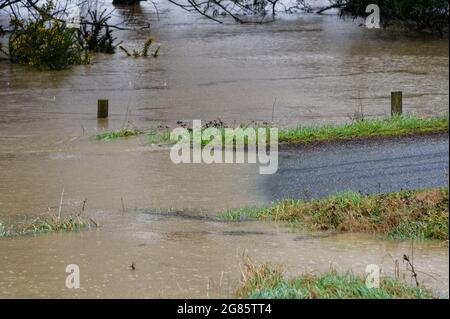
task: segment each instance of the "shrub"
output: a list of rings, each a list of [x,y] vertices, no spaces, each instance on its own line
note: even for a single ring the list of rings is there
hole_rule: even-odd
[[[99,52],[103,53],[112,54],[115,52],[116,46],[114,43],[116,39],[113,35],[112,31],[109,26],[108,22],[111,17],[110,15],[107,15],[106,10],[99,12],[96,10],[88,12],[88,21],[91,23],[84,23],[78,31],[78,41],[83,44],[86,49],[92,52]]]
[[[89,61],[89,57],[87,53],[79,43],[77,37],[76,30],[69,28],[62,22],[52,17],[49,13],[52,7],[50,2],[46,6],[42,7],[40,14],[35,20],[23,21],[16,19],[11,20],[12,32],[9,41],[9,57],[11,62],[29,65],[42,69],[52,69],[57,70],[64,69],[72,65],[87,63]]]
[[[344,0],[339,0],[336,2],[345,2],[344,11],[356,16],[367,16],[366,9],[367,5],[372,4],[377,4],[380,8],[382,21],[385,26],[395,23],[399,23],[418,31],[429,31],[438,33],[442,36],[444,33],[448,33],[449,23],[449,12],[447,0]]]

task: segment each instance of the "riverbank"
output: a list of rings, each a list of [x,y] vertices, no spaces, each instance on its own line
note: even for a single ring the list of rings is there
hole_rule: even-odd
[[[357,276],[351,273],[339,273],[333,270],[319,275],[310,273],[303,274],[297,277],[291,278],[285,278],[281,269],[269,264],[263,264],[259,266],[255,266],[251,264],[246,264],[246,272],[242,282],[236,292],[236,296],[241,298],[260,299],[427,299],[434,298],[433,294],[428,290],[420,287],[414,287],[395,279],[389,278],[380,278],[379,288],[369,288],[366,284],[366,278],[361,276]]]
[[[449,201],[449,195],[448,188],[434,188],[426,190],[394,192],[390,193],[366,195],[356,192],[349,192],[340,194],[323,199],[309,201],[295,200],[283,200],[265,208],[251,208],[230,210],[223,215],[227,220],[239,220],[251,218],[266,220],[290,222],[296,226],[313,230],[368,233],[379,234],[391,239],[426,239],[449,240],[449,213],[448,209]]]

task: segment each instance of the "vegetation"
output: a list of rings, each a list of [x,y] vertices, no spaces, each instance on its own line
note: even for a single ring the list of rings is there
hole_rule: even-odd
[[[379,6],[381,14],[380,17],[382,23],[386,26],[394,24],[400,24],[412,29],[419,31],[438,32],[441,36],[448,32],[449,22],[449,5],[447,0],[358,0],[336,0],[336,4],[342,4],[343,11],[349,13],[354,16],[359,16],[363,17],[367,16],[366,7],[370,4],[375,4]]]
[[[409,29],[437,33],[441,35],[448,34],[449,18],[449,12],[448,1],[442,0],[330,0],[330,5],[318,8],[317,13],[321,13],[331,9],[336,8],[341,10],[342,15],[349,14],[354,17],[367,17],[366,7],[370,4],[375,4],[379,6],[381,14],[381,21],[384,26],[388,26],[394,24],[399,25],[403,25]],[[274,21],[278,12],[293,13],[301,11],[311,12],[316,4],[312,1],[299,0],[282,3],[278,0],[211,0],[199,1],[187,0],[183,1],[179,0],[168,0],[172,3],[179,6],[188,11],[195,12],[219,23],[224,23],[224,17],[230,17],[239,23],[268,23]],[[261,16],[264,18],[254,19],[248,18]]]
[[[119,138],[136,136],[144,133],[144,132],[135,128],[132,128],[126,127],[119,130],[113,131],[107,131],[99,133],[96,136],[96,140],[100,140],[104,141],[117,139]]]
[[[306,143],[325,141],[345,140],[356,138],[385,137],[390,137],[416,134],[448,131],[449,127],[449,116],[434,117],[426,118],[413,115],[394,115],[393,117],[387,118],[359,120],[348,124],[336,125],[310,126],[301,126],[293,129],[283,130],[279,130],[279,142],[291,144]]]
[[[170,137],[170,131],[166,130],[162,131],[152,130],[151,129],[148,135],[148,140],[150,144],[157,144],[166,143],[166,144],[171,142]]]
[[[382,194],[364,195],[360,193],[350,192],[312,201],[290,200],[283,200],[268,207],[260,208],[234,209],[225,213],[224,217],[231,220],[236,220],[248,218],[255,218],[267,220],[292,222],[296,225],[313,230],[349,232],[361,232],[381,234],[393,239],[405,239],[409,238],[447,240],[449,239],[449,193],[448,188],[439,188],[417,191],[405,191]]]
[[[437,117],[424,118],[413,115],[396,115],[390,118],[371,119],[356,121],[347,124],[314,126],[302,126],[292,129],[280,129],[278,132],[278,142],[284,144],[306,144],[316,142],[328,142],[344,140],[349,140],[357,138],[394,137],[409,135],[431,133],[447,132],[449,128],[449,119],[448,115]],[[162,132],[151,131],[149,135],[149,140],[151,144],[169,143],[175,143],[170,138],[170,131],[166,130]],[[225,143],[225,128],[226,124],[219,120],[215,120],[207,123],[202,128],[202,136],[207,128],[217,128],[222,136],[222,142]],[[207,137],[201,140],[203,146],[212,141]],[[187,128],[186,123],[177,122],[182,127]],[[266,125],[264,126],[256,126],[253,128],[270,128]],[[246,125],[240,125],[243,129],[253,127]],[[186,128],[191,134],[192,141],[192,129]],[[243,139],[246,146],[248,139]]]
[[[119,48],[125,53],[127,57],[132,57],[137,58],[144,57],[148,57],[150,53],[150,48],[153,43],[153,38],[149,38],[144,44],[142,50],[133,49],[131,53],[124,47],[120,45]],[[155,51],[151,53],[151,56],[155,58],[158,57],[159,53],[160,47],[158,46]]]
[[[89,57],[78,41],[75,29],[68,28],[64,23],[52,17],[50,13],[53,9],[53,2],[49,2],[41,8],[39,15],[33,20],[25,21],[13,18],[11,21],[12,31],[9,40],[9,59],[14,63],[24,64],[36,67],[40,69],[52,69],[59,70],[64,69],[71,65],[81,64],[89,62]]]
[[[113,35],[112,31],[108,23],[111,17],[111,16],[106,13],[106,10],[99,12],[96,10],[88,10],[88,20],[90,23],[83,23],[77,31],[79,43],[87,50],[90,52],[98,52],[110,54],[114,53],[117,45],[114,44],[116,39]]]
[[[433,32],[441,35],[448,34],[449,20],[449,12],[448,1],[441,0],[330,0],[331,5],[319,8],[317,12],[321,13],[332,8],[339,8],[343,14],[349,14],[355,17],[367,17],[366,7],[370,4],[375,4],[380,7],[382,24],[386,26],[394,24],[400,24],[414,30]],[[189,12],[194,12],[219,23],[223,23],[225,19],[230,18],[239,23],[269,23],[274,21],[278,12],[293,13],[301,11],[312,12],[313,1],[298,0],[283,4],[278,0],[207,0],[203,1],[185,0],[169,0],[172,4],[180,7]],[[26,0],[0,0],[0,10],[18,5],[30,10],[37,7],[36,1]],[[113,0],[112,4],[131,5],[137,3],[141,0]]]
[[[7,226],[0,221],[0,237],[8,237],[55,232],[70,232],[77,231],[94,227],[98,227],[98,225],[92,218],[86,219],[79,214],[71,216],[63,218],[53,215],[51,215],[33,218],[27,218],[22,221]]]
[[[304,274],[298,277],[290,279],[285,279],[280,268],[265,264],[259,266],[255,266],[251,264],[246,264],[246,272],[243,276],[243,280],[236,292],[236,296],[241,298],[260,299],[417,299],[434,298],[433,294],[428,290],[418,287],[412,287],[397,280],[388,278],[380,278],[380,284],[379,288],[368,288],[366,285],[366,278],[347,273],[341,274],[333,270],[320,275],[308,274]]]
[[[79,17],[72,17],[70,10],[75,4],[66,1],[48,0],[42,5],[38,3],[29,1],[0,1],[0,9],[9,9],[6,13],[11,14],[9,38],[9,51],[0,45],[0,53],[8,58],[10,62],[29,65],[42,69],[62,70],[72,65],[86,64],[90,63],[90,53],[97,52],[112,54],[120,44],[115,44],[116,39],[113,35],[113,29],[124,29],[118,25],[109,24],[112,17],[111,12],[97,10],[96,4],[91,4],[87,1],[78,4],[87,12],[78,12]],[[154,39],[149,39],[145,44],[142,51],[133,50],[131,57],[150,56],[158,57],[160,48],[158,47],[152,53],[149,49]],[[129,54],[125,48],[120,48]],[[128,1],[129,5],[135,1]],[[23,10],[17,10],[17,6]],[[1,34],[4,28],[0,28]]]
[[[201,134],[201,146],[203,147],[211,143],[214,137],[208,135],[208,129],[213,128],[217,129],[220,136],[219,138],[221,145],[225,145],[228,140],[226,137],[226,128],[224,123],[219,120],[215,120],[204,124],[200,130]],[[171,139],[171,134],[170,130],[166,129],[161,131],[151,130],[149,134],[149,144],[172,144],[179,141]],[[238,126],[244,130],[237,132],[233,132],[233,136],[228,139],[233,141],[233,145],[248,145],[249,141],[253,141],[258,142],[258,131],[255,132],[254,138],[249,139],[250,137],[246,134],[245,129],[249,128],[252,129],[253,127],[249,126],[245,125]],[[194,138],[194,134],[192,129],[187,127],[183,122],[180,126],[186,129],[189,135],[189,138],[192,144]],[[254,127],[256,129],[261,128],[266,130],[266,138],[269,142],[270,135],[269,126],[261,126],[259,127]],[[234,128],[229,128],[232,130]]]

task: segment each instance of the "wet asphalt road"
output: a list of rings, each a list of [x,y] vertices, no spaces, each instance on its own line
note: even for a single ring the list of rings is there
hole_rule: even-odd
[[[279,156],[279,169],[277,173],[269,178],[266,185],[267,196],[273,200],[285,198],[317,198],[340,192],[351,190],[366,193],[373,193],[395,191],[405,189],[416,189],[448,185],[449,151],[449,133],[435,135],[386,139],[364,140],[353,142],[346,142],[335,144],[325,144],[292,148],[281,148]]]

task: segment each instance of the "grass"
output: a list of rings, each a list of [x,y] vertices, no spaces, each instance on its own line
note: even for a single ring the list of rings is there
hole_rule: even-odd
[[[179,141],[171,140],[169,129],[161,132],[153,131],[149,132],[149,144],[173,144]],[[243,130],[235,133],[230,139],[234,143],[231,145],[244,145],[244,146],[248,145],[250,141],[255,141],[258,145],[258,131],[256,131],[254,138],[249,138],[245,133],[245,129],[249,128],[253,129],[251,127],[240,126]],[[213,127],[203,127],[201,129],[202,138],[201,136],[201,146],[203,147],[211,143],[213,138],[204,136],[202,134],[206,134],[206,130]],[[214,127],[219,132],[220,136],[218,139],[220,144],[218,145],[226,145],[226,127]],[[192,144],[193,140],[193,130],[188,129],[190,143]],[[268,140],[270,136],[268,131],[269,127],[255,127],[254,129],[262,128],[266,129],[267,139]]]
[[[91,218],[86,219],[81,216],[81,214],[71,215],[63,218],[50,214],[34,218],[26,218],[22,221],[11,224],[7,226],[0,221],[0,238],[9,237],[56,232],[71,232],[98,227],[98,224]]]
[[[150,144],[166,144],[171,143],[170,135],[170,131],[166,130],[163,131],[151,130],[150,131],[148,134],[148,140]]]
[[[130,128],[126,127],[119,130],[111,131],[106,131],[99,133],[95,136],[96,140],[100,140],[104,141],[113,140],[120,138],[129,137],[140,135],[144,133],[143,131],[134,128]]]
[[[285,279],[280,268],[265,264],[258,266],[254,266],[251,264],[246,264],[246,272],[243,276],[243,280],[236,292],[236,296],[240,298],[261,299],[423,299],[434,298],[433,294],[428,290],[418,287],[413,287],[391,278],[380,278],[380,284],[379,288],[368,288],[366,285],[366,278],[348,273],[341,274],[333,270],[320,275],[306,274],[290,279]]]
[[[286,221],[305,228],[313,230],[382,234],[391,239],[426,239],[449,240],[449,193],[448,188],[436,188],[427,190],[413,191],[405,191],[382,194],[365,195],[354,192],[348,192],[326,198],[311,201],[291,200],[283,200],[268,207],[256,208],[235,209],[225,212],[223,217],[229,220],[237,220],[251,218],[278,221]]]
[[[374,119],[353,122],[348,124],[298,127],[294,129],[282,130],[279,131],[279,142],[289,144],[304,144],[314,142],[327,141],[344,140],[356,138],[385,137],[390,137],[426,133],[443,132],[448,131],[449,125],[449,116],[434,117],[426,118],[413,115],[398,115],[390,118]]]
[[[345,124],[334,125],[308,126],[301,126],[291,129],[280,129],[278,139],[281,144],[306,144],[316,142],[324,142],[346,140],[357,138],[390,137],[429,133],[445,132],[449,130],[449,116],[431,117],[427,118],[414,115],[399,115],[388,118],[367,119]],[[144,133],[144,131],[128,128],[124,128],[119,130],[103,132],[96,135],[96,140],[111,140],[123,137],[127,137],[139,135]],[[172,144],[176,142],[170,139],[170,130],[167,129],[162,131],[150,130],[148,134],[150,144]],[[202,133],[208,128],[214,127],[219,130],[222,137],[221,142],[225,144],[225,124],[220,121],[208,122],[202,129]],[[239,136],[237,140],[243,139],[244,145],[248,145],[248,139],[243,136]],[[202,139],[201,145],[204,146],[210,142],[210,138]],[[269,129],[269,126],[254,126],[255,129],[262,128]],[[244,129],[253,127],[246,125],[239,126]],[[189,130],[191,142],[192,140],[192,130]],[[256,135],[256,143],[258,143],[258,139]],[[235,143],[236,139],[232,141]]]

